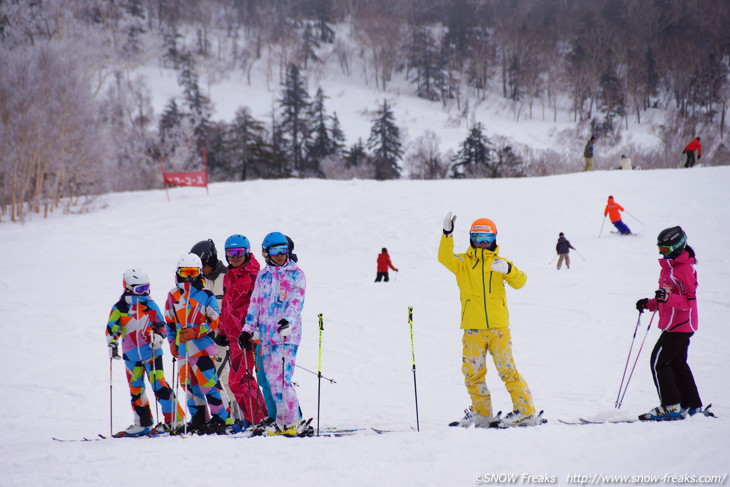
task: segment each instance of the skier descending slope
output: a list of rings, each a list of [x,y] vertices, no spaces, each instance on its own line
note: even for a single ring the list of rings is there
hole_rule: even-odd
[[[470,246],[465,253],[454,254],[453,232],[456,216],[449,212],[445,218],[438,256],[439,262],[455,274],[461,297],[461,327],[464,331],[463,338],[463,371],[466,386],[472,402],[463,419],[451,425],[467,427],[473,425],[480,427],[497,426],[523,426],[540,424],[544,421],[536,411],[528,385],[516,369],[512,353],[512,345],[506,301],[505,282],[515,289],[522,288],[528,277],[511,262],[499,256],[499,248],[496,242],[497,228],[491,220],[484,218],[476,220],[470,228]],[[486,353],[492,355],[496,368],[512,399],[513,411],[500,419],[493,417],[491,398],[486,382]]]
[[[690,368],[687,362],[687,355],[690,339],[698,328],[698,316],[696,296],[697,276],[694,266],[696,262],[694,250],[686,244],[687,236],[680,226],[662,230],[658,236],[658,248],[663,257],[659,262],[661,267],[659,286],[654,299],[643,298],[636,302],[637,309],[641,312],[646,309],[659,312],[659,320],[658,327],[662,332],[651,355],[651,370],[661,405],[638,417],[642,420],[679,420],[702,411],[702,403]]]

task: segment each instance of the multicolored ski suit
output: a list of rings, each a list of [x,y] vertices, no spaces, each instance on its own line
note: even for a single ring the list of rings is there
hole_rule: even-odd
[[[165,322],[158,306],[150,297],[124,293],[111,310],[106,329],[107,342],[118,346],[121,339],[121,350],[126,369],[126,375],[130,390],[135,424],[141,426],[152,426],[153,422],[150,407],[145,391],[145,373],[160,404],[166,423],[172,423],[175,400],[174,393],[166,381],[164,375],[162,356],[162,349],[151,350],[151,333],[165,334]],[[178,404],[176,422],[185,416],[182,409]]]
[[[224,293],[220,323],[219,334],[223,334],[229,342],[230,362],[229,386],[243,414],[244,420],[251,424],[257,424],[268,415],[265,402],[253,372],[255,368],[255,351],[242,351],[237,340],[240,334],[250,301],[257,275],[261,266],[251,253],[246,263],[236,268],[229,267],[224,279]]]
[[[290,258],[284,266],[267,265],[259,274],[256,280],[243,331],[253,334],[255,330],[259,330],[261,353],[264,370],[277,408],[276,421],[281,425],[291,425],[301,419],[297,397],[291,382],[296,356],[302,333],[301,318],[305,295],[306,283],[304,273]],[[278,332],[280,319],[286,319],[291,325],[291,335],[284,339]]]
[[[182,281],[169,293],[165,308],[165,317],[167,324],[167,337],[171,347],[176,346],[179,358],[186,363],[180,374],[181,384],[186,388],[188,409],[192,417],[193,426],[201,426],[205,421],[207,404],[210,410],[210,414],[225,423],[229,423],[230,413],[228,407],[228,401],[220,386],[213,357],[217,354],[217,347],[214,340],[214,334],[219,322],[219,310],[216,298],[210,290],[204,289],[201,282],[191,283]],[[183,328],[194,328],[194,338],[187,342],[182,342],[180,333]]]

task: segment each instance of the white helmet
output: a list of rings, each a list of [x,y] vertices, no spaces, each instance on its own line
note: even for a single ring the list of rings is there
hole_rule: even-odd
[[[200,278],[202,274],[202,262],[199,256],[193,253],[187,253],[180,257],[177,264],[177,276],[179,282],[193,282]],[[198,269],[198,272],[194,275],[181,275],[181,269],[189,269],[192,268]]]
[[[146,272],[141,269],[135,268],[131,268],[126,270],[123,277],[123,283],[125,290],[126,290],[134,294],[149,294],[149,278]],[[143,287],[146,286],[146,289]]]

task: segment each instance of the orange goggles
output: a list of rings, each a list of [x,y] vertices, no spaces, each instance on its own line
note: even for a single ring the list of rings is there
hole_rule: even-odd
[[[191,267],[181,267],[183,268],[179,268],[177,272],[179,276],[184,278],[193,277],[198,277],[200,274],[200,270],[199,268]]]

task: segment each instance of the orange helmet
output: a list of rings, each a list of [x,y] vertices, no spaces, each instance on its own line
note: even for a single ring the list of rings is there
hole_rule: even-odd
[[[497,234],[497,228],[493,221],[487,218],[480,218],[473,222],[470,229],[470,233],[490,233]]]

